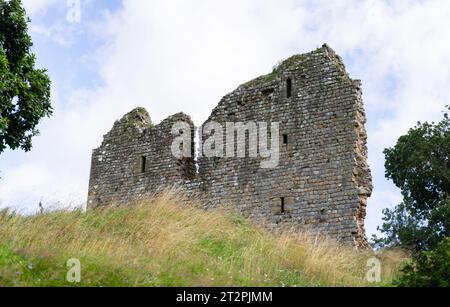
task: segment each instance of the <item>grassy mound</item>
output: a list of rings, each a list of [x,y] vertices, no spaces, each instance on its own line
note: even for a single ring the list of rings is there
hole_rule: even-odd
[[[373,253],[340,246],[324,240],[296,234],[272,235],[241,218],[216,211],[205,212],[188,206],[181,206],[173,194],[168,194],[162,197],[126,207],[83,212],[79,210],[54,212],[28,217],[21,216],[5,211],[0,214],[0,286],[367,286],[388,285],[405,259],[405,255],[399,252],[388,251],[375,255],[382,262],[382,284],[369,284],[366,279],[368,259],[374,257]],[[81,260],[81,283],[73,284],[66,282],[67,261],[74,258]]]

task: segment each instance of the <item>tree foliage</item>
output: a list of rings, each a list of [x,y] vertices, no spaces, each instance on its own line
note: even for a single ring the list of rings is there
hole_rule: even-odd
[[[32,148],[32,137],[38,134],[37,126],[41,118],[52,115],[52,109],[50,101],[50,80],[45,70],[35,68],[36,57],[31,50],[33,44],[28,33],[28,25],[29,21],[20,0],[0,0],[0,154],[8,147],[14,150],[19,148],[28,151]]]
[[[410,248],[416,251],[432,249],[445,238],[449,236],[450,222],[450,123],[449,114],[445,112],[443,120],[438,123],[420,123],[399,139],[395,147],[385,150],[386,162],[386,177],[390,179],[402,190],[404,202],[392,210],[388,209],[384,211],[384,223],[379,230],[387,236],[382,239],[375,239],[376,243],[383,246],[401,246]]]
[[[413,261],[405,266],[402,270],[402,273],[395,284],[401,287],[450,287],[450,238],[446,238],[440,243],[436,247],[432,252],[422,252],[415,255]]]

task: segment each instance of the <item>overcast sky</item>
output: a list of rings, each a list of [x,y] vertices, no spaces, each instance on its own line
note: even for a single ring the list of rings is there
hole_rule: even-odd
[[[367,229],[370,236],[381,222],[381,209],[398,204],[402,200],[399,191],[385,179],[383,149],[394,145],[397,139],[417,122],[439,120],[445,105],[449,105],[450,65],[450,1],[392,1],[370,0],[366,1],[234,0],[85,0],[80,3],[80,21],[69,6],[74,0],[23,0],[32,21],[30,28],[39,67],[48,69],[53,83],[52,96],[54,117],[43,120],[40,126],[41,135],[34,139],[34,147],[30,153],[8,151],[0,157],[0,207],[11,207],[28,212],[36,210],[40,199],[46,204],[82,204],[86,200],[91,151],[100,145],[102,137],[123,114],[138,106],[147,107],[154,122],[159,122],[168,116],[180,111],[190,114],[198,126],[204,121],[223,96],[248,80],[271,71],[273,64],[294,54],[307,52],[327,43],[343,57],[351,77],[362,80],[368,121],[370,163],[374,176],[375,190],[368,206]]]

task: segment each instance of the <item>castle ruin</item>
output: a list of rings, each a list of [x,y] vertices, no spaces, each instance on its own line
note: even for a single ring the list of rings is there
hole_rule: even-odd
[[[372,194],[372,179],[367,157],[367,138],[361,84],[360,80],[352,80],[346,72],[342,59],[328,45],[311,52],[293,56],[280,64],[269,74],[255,79],[241,86],[224,97],[213,111],[206,123],[215,122],[223,124],[230,122],[279,122],[279,164],[273,168],[261,168],[262,158],[248,156],[234,158],[205,156],[177,158],[172,154],[171,148],[174,138],[173,125],[178,122],[184,122],[191,128],[190,139],[191,152],[195,152],[195,127],[190,117],[182,113],[171,116],[157,125],[153,125],[147,112],[142,107],[134,110],[115,123],[111,131],[105,135],[102,145],[93,152],[89,187],[88,208],[94,208],[110,205],[120,205],[152,194],[162,188],[176,186],[202,197],[208,208],[224,208],[240,214],[274,231],[291,230],[316,232],[345,243],[353,244],[359,247],[367,245],[364,224],[368,197]],[[226,147],[228,140],[224,137],[222,146]],[[209,137],[202,132],[201,139]]]

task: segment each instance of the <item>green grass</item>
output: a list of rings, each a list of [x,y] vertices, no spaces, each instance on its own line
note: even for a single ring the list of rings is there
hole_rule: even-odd
[[[242,218],[216,211],[204,211],[196,209],[192,206],[180,205],[176,196],[169,194],[163,197],[126,207],[83,212],[79,210],[53,212],[47,214],[25,217],[6,212],[0,213],[0,286],[367,286],[389,285],[405,258],[400,252],[386,252],[376,255],[383,263],[383,284],[370,284],[365,280],[367,259],[375,255],[369,251],[357,251],[348,247],[343,247],[325,239],[317,240],[304,234],[286,234],[277,236],[270,234]],[[67,261],[73,257],[81,261],[81,282],[73,284],[66,281]]]

